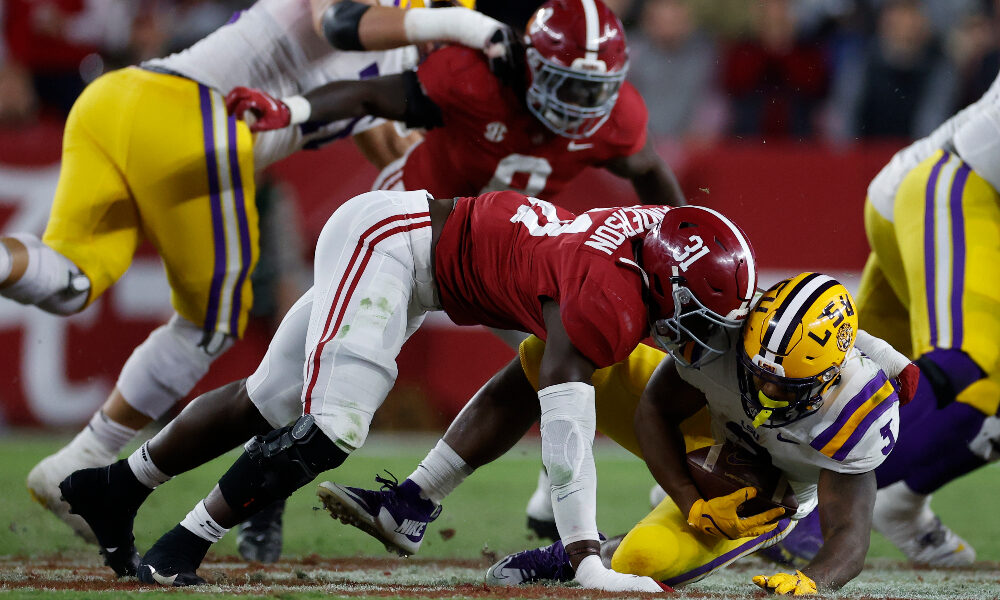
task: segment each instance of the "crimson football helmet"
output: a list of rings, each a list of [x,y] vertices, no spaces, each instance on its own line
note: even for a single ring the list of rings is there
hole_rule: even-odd
[[[573,139],[585,138],[593,134],[610,116],[628,69],[628,55],[622,23],[601,0],[549,0],[536,11],[527,25],[524,41],[531,81],[526,94],[528,107],[532,114],[556,134]]]
[[[732,338],[726,330],[738,329],[746,319],[757,285],[756,262],[754,252],[746,235],[735,223],[713,209],[697,206],[685,206],[672,209],[649,231],[642,244],[638,258],[647,279],[646,296],[652,337],[681,364],[698,367],[728,351]]]

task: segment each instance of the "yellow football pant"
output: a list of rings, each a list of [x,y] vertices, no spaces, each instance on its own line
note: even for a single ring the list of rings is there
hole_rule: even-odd
[[[227,116],[221,94],[189,79],[132,68],[107,73],[88,86],[72,108],[65,128],[60,179],[43,241],[73,261],[91,279],[90,303],[125,273],[140,242],[148,238],[162,258],[171,290],[173,307],[183,317],[204,327],[205,332],[241,336],[253,298],[249,278],[258,256],[258,215],[255,207],[252,138],[246,125]]]
[[[687,519],[668,496],[626,535],[613,556],[612,568],[620,572],[648,576],[674,586],[694,582],[744,556],[779,542],[794,526],[794,520],[782,519],[776,529],[759,537],[727,540],[705,535],[688,526]],[[643,459],[633,427],[633,417],[641,395],[653,372],[666,355],[663,351],[641,344],[625,360],[595,372],[593,378],[598,431],[612,439],[641,459]],[[706,407],[681,424],[687,452],[716,443],[711,435],[709,414]],[[522,367],[532,386],[537,390],[539,368],[545,343],[535,336],[530,336],[520,345],[519,352]]]
[[[912,358],[936,348],[960,349],[970,356],[992,379],[1000,378],[1000,281],[995,270],[1000,261],[1000,195],[956,155],[940,150],[909,172],[898,189],[892,223],[878,214],[869,201],[865,208],[865,227],[872,250],[863,273],[858,296],[861,326],[874,335],[881,337]],[[1000,395],[992,393],[969,401],[987,415],[996,414]]]

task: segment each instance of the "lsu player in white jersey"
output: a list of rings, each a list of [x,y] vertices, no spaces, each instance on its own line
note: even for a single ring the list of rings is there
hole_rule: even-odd
[[[865,226],[871,250],[857,294],[862,326],[914,359],[921,372],[921,383],[913,402],[901,409],[900,440],[894,453],[877,472],[879,490],[873,520],[874,527],[896,545],[912,562],[936,567],[963,566],[973,563],[977,554],[969,544],[941,522],[930,507],[931,494],[945,484],[1000,457],[1000,285],[995,274],[1000,254],[1000,77],[979,100],[950,118],[931,134],[898,152],[870,183],[865,209]],[[781,544],[786,558],[802,560],[814,553],[819,536],[802,527]]]
[[[60,178],[48,224],[41,239],[23,232],[0,237],[0,295],[63,316],[84,310],[123,274],[141,240],[149,238],[163,259],[175,314],[131,353],[107,401],[69,445],[41,461],[27,476],[31,495],[89,541],[94,537],[81,518],[68,513],[57,484],[76,469],[110,463],[142,427],[166,413],[204,375],[211,363],[242,335],[252,301],[249,277],[258,256],[258,228],[254,197],[254,173],[296,151],[355,134],[364,139],[362,149],[380,168],[399,157],[413,139],[398,139],[390,123],[378,128],[379,120],[363,118],[252,135],[244,124],[227,115],[222,96],[236,85],[250,83],[277,95],[295,95],[335,79],[356,79],[401,71],[415,64],[416,52],[412,47],[380,52],[343,52],[332,49],[318,28],[328,0],[262,0],[186,51],[103,75],[88,87],[74,105],[65,128]]]
[[[878,365],[855,347],[858,325],[857,311],[848,290],[832,278],[814,273],[804,273],[774,285],[758,301],[741,330],[725,333],[734,338],[730,351],[713,361],[694,367],[668,356],[650,361],[651,348],[638,349],[620,368],[627,376],[619,394],[636,385],[642,392],[633,410],[618,414],[616,419],[634,423],[634,431],[613,427],[600,429],[627,448],[637,447],[653,475],[669,495],[625,536],[607,542],[602,551],[615,571],[649,576],[674,587],[695,582],[743,556],[781,540],[803,516],[818,508],[827,538],[821,552],[800,571],[752,577],[756,585],[778,594],[811,594],[839,588],[861,571],[869,542],[870,523],[875,496],[875,468],[886,459],[896,442],[899,419],[897,390]],[[733,496],[702,499],[687,471],[683,452],[712,441],[731,441],[782,469],[799,501],[798,512],[778,520],[781,509],[742,519],[735,514],[744,490]],[[573,577],[560,541],[548,547],[511,554],[489,568],[486,583],[507,585]],[[530,380],[534,361],[540,340],[527,340],[521,361]],[[706,407],[710,424],[708,442],[696,424]],[[868,336],[865,343],[875,349],[885,344]]]

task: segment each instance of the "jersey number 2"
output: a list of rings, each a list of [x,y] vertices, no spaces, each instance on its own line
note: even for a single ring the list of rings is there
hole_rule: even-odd
[[[572,220],[560,220],[557,213],[557,209],[553,204],[536,198],[529,197],[525,199],[531,204],[519,206],[516,213],[510,219],[511,223],[522,223],[527,229],[531,236],[556,236],[562,234],[580,233],[589,229],[592,224],[591,218],[588,214],[581,215]]]

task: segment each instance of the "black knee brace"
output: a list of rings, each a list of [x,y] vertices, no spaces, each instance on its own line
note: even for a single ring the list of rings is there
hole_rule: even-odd
[[[324,13],[321,19],[323,34],[333,47],[342,50],[356,51],[365,50],[359,39],[359,23],[362,16],[371,6],[350,0],[344,0],[329,7]]]
[[[313,480],[319,473],[337,467],[349,456],[334,444],[317,426],[313,415],[303,415],[293,425],[274,430],[264,436],[254,436],[244,447],[244,452],[219,481],[219,487],[223,496],[238,518],[242,520],[278,499],[286,498],[299,488]]]

